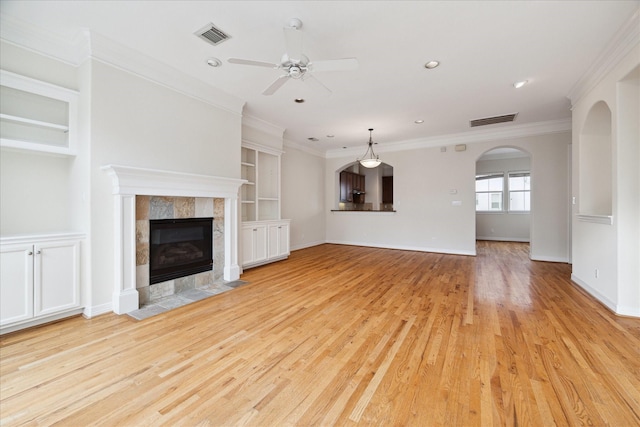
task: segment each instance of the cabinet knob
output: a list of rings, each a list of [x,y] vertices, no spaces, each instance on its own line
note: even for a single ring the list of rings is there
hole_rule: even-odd
[[[37,255],[41,254],[41,250],[37,250],[36,254],[39,254]]]
[[[33,253],[32,251],[28,251],[28,255],[30,256],[34,254]]]

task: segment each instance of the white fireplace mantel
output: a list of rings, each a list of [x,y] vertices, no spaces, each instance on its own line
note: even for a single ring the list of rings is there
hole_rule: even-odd
[[[225,214],[224,218],[225,262],[223,276],[227,281],[238,280],[240,273],[238,262],[238,198],[239,188],[246,180],[195,174],[113,165],[106,165],[101,168],[112,178],[112,193],[115,197],[114,216],[115,281],[113,299],[113,311],[120,315],[139,308],[139,297],[136,288],[136,254],[135,195],[158,196],[193,197],[224,198]]]

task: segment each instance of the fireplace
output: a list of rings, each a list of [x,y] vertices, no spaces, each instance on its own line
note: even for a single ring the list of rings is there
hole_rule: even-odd
[[[117,165],[106,165],[101,168],[111,177],[115,211],[114,220],[114,245],[116,249],[112,308],[115,313],[124,314],[139,308],[140,294],[137,284],[143,282],[148,283],[148,256],[136,246],[137,237],[136,195],[183,197],[223,199],[223,214],[220,219],[216,214],[216,221],[223,221],[224,234],[220,249],[225,255],[214,257],[216,263],[222,258],[223,280],[230,281],[237,280],[240,275],[240,268],[238,264],[238,199],[240,187],[246,181],[233,178],[149,169]],[[210,215],[203,212],[199,217],[206,217]]]
[[[194,274],[212,270],[213,266],[212,250],[213,246],[212,231],[213,218],[201,218],[165,219],[149,220],[149,283],[154,284]]]

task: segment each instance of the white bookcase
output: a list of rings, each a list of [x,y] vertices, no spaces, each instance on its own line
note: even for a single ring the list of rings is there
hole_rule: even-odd
[[[241,191],[242,213],[242,221],[259,221],[280,219],[280,152],[272,151],[264,151],[254,146],[243,146],[241,160],[242,178],[248,181],[243,185]]]
[[[263,264],[283,259],[289,256],[289,230],[290,220],[281,219],[280,179],[281,161],[282,152],[247,142],[243,142],[241,157],[242,178],[247,181],[241,187],[242,251],[242,266],[246,268]]]
[[[76,91],[9,72],[4,70],[0,70],[0,143],[1,147],[63,155],[76,155],[76,142],[78,106],[78,92]]]

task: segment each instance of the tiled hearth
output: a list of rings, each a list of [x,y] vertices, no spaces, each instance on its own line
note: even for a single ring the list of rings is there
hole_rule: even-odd
[[[143,320],[150,317],[202,300],[221,293],[226,292],[248,283],[241,280],[237,280],[232,282],[217,282],[207,285],[199,286],[194,289],[178,292],[172,295],[164,297],[142,305],[140,309],[129,312],[128,315],[138,320]]]
[[[144,196],[136,195],[136,288],[139,294],[139,302],[142,306],[172,295],[222,282],[224,262],[224,199],[220,198],[151,196]],[[150,285],[149,280],[149,220],[158,219],[204,218],[213,216],[213,257],[214,261],[213,270]]]

